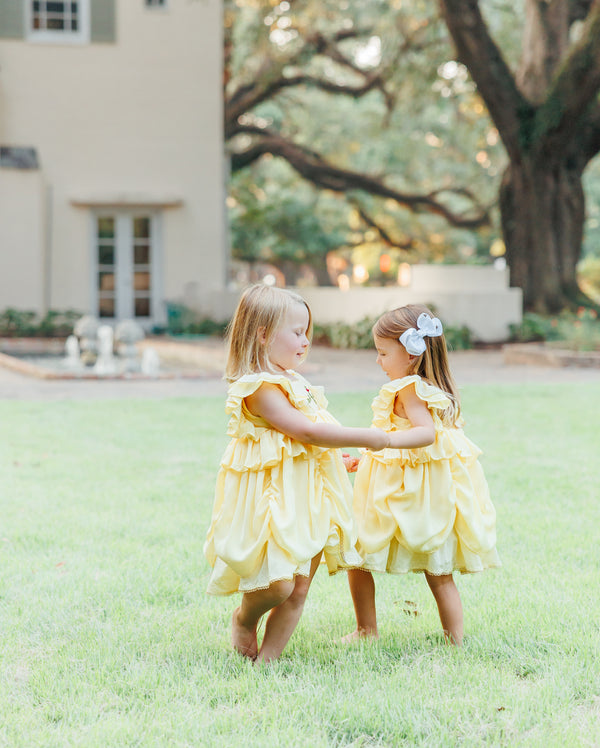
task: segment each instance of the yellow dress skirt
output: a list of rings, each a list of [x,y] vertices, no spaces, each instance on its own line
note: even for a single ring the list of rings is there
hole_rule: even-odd
[[[340,450],[303,444],[270,427],[265,421],[252,415],[243,401],[265,382],[276,384],[282,389],[292,404],[314,422],[337,422],[327,411],[327,403],[321,388],[313,387],[297,373],[290,371],[287,376],[262,373],[244,376],[230,386],[226,406],[230,419],[227,432],[231,439],[222,458],[217,478],[212,517],[204,548],[206,557],[213,568],[207,590],[209,594],[221,595],[265,589],[276,580],[292,580],[297,575],[309,576],[311,560],[322,551],[330,574],[342,569],[359,567],[363,563],[355,548],[357,537],[352,511],[352,487],[344,466]]]
[[[426,447],[407,449],[386,449],[379,452],[366,452],[361,459],[355,478],[353,506],[359,534],[358,549],[364,559],[363,569],[400,574],[410,571],[425,571],[433,575],[445,575],[457,570],[461,572],[474,572],[501,565],[496,549],[496,513],[490,498],[488,486],[478,458],[482,451],[465,436],[460,424],[449,427],[443,423],[439,414],[451,404],[446,394],[436,387],[414,375],[393,381],[384,386],[373,402],[373,425],[387,431],[404,430],[412,427],[409,421],[394,414],[394,404],[397,392],[414,383],[418,397],[427,404],[434,421],[436,434],[434,443]]]

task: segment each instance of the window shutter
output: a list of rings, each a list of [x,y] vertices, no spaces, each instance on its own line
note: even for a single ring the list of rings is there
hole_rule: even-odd
[[[23,38],[25,33],[24,6],[24,0],[0,0],[0,38]]]
[[[115,0],[91,0],[90,4],[91,28],[91,41],[98,43],[114,43],[116,39],[116,15]]]

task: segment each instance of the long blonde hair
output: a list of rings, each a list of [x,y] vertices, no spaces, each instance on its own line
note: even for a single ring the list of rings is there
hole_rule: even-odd
[[[407,374],[416,374],[428,382],[437,386],[451,399],[452,405],[441,413],[442,420],[448,424],[454,424],[460,414],[460,400],[458,390],[450,370],[447,347],[444,335],[436,337],[423,337],[426,347],[422,354],[414,358],[409,365]],[[399,338],[405,331],[411,328],[417,328],[417,320],[420,314],[425,313],[432,317],[433,313],[425,305],[411,304],[390,311],[381,316],[373,327],[374,336],[395,340],[400,346]]]
[[[312,315],[309,307],[301,296],[289,290],[258,284],[246,289],[242,295],[228,329],[228,352],[225,377],[230,383],[245,375],[261,371],[275,371],[269,359],[268,352],[271,341],[283,322],[290,307],[295,304],[301,304],[307,309],[309,322],[306,334],[310,342],[312,335]],[[266,342],[261,342],[261,331]]]

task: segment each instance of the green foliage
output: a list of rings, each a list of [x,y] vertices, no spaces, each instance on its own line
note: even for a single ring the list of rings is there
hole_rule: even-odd
[[[6,308],[0,315],[0,336],[9,337],[66,337],[72,333],[75,322],[81,317],[81,313],[73,310],[59,311],[50,310],[42,318],[35,311],[19,310],[12,308]]]
[[[460,327],[450,326],[444,326],[444,335],[446,339],[447,347],[451,351],[472,349],[473,345],[472,332],[468,327],[464,325]]]
[[[493,205],[506,159],[503,147],[464,66],[457,63],[434,0],[410,3],[389,3],[373,0],[347,2],[303,0],[293,4],[275,5],[268,0],[228,2],[226,17],[231,25],[233,45],[229,92],[264,74],[264,60],[279,62],[270,74],[288,76],[301,73],[342,86],[358,86],[361,78],[346,65],[310,49],[297,56],[303,40],[316,30],[331,36],[352,28],[358,33],[340,42],[340,49],[355,66],[369,71],[375,63],[384,78],[387,98],[376,87],[367,96],[353,97],[326,92],[309,85],[281,89],[243,116],[325,157],[338,167],[371,175],[408,194],[437,192],[454,211],[466,210],[471,203],[462,194],[442,191],[465,186],[484,204]],[[344,194],[320,191],[309,185],[279,159],[266,157],[230,177],[230,216],[234,257],[251,261],[262,259],[279,266],[288,261],[317,265],[327,251],[363,248],[376,262],[381,252],[390,250],[376,228],[363,220],[351,220],[356,203],[398,244],[411,244],[404,260],[469,262],[489,258],[489,245],[501,233],[496,222],[475,232],[452,228],[444,219],[425,210],[413,212],[393,202],[359,192]],[[519,35],[515,33],[515,13],[520,19],[522,7],[501,2],[486,10],[493,30],[507,50],[518,49]],[[380,45],[370,62],[364,51],[373,43]]]
[[[252,262],[270,262],[276,265],[287,262],[299,265],[303,263],[323,264],[325,256],[329,251],[346,243],[348,233],[343,230],[344,220],[342,213],[344,206],[326,195],[320,193],[311,185],[298,179],[287,164],[279,162],[264,168],[258,165],[241,173],[232,180],[229,197],[231,228],[232,256],[236,259]]]
[[[229,322],[217,321],[210,318],[200,318],[198,314],[188,307],[184,305],[171,302],[167,304],[167,324],[165,328],[155,328],[154,332],[157,334],[166,333],[172,335],[204,335],[219,336],[223,335]]]
[[[557,325],[553,323],[552,318],[535,313],[528,312],[523,315],[520,325],[510,324],[510,339],[514,342],[529,342],[550,340],[557,338]]]
[[[366,317],[355,323],[351,324],[339,322],[326,324],[317,324],[314,328],[314,333],[315,341],[328,344],[335,348],[350,349],[374,349],[374,345],[372,333],[372,328],[378,317]]]
[[[339,322],[326,324],[315,324],[314,333],[315,342],[330,345],[335,348],[348,349],[375,349],[372,334],[372,329],[378,317],[366,317],[353,324]],[[465,326],[459,327],[445,326],[444,333],[449,350],[464,350],[472,348],[472,332]]]
[[[580,307],[576,313],[565,311],[556,316],[545,316],[533,313],[525,313],[521,325],[511,325],[511,342],[527,342],[544,341],[575,350],[587,351],[600,350],[600,323],[597,312],[593,309]]]

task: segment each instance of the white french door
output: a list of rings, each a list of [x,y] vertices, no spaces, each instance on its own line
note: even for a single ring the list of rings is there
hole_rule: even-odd
[[[154,323],[159,316],[159,216],[151,211],[110,211],[93,214],[93,249],[94,261],[93,302],[95,315],[106,321],[114,320],[135,319],[141,323]]]

